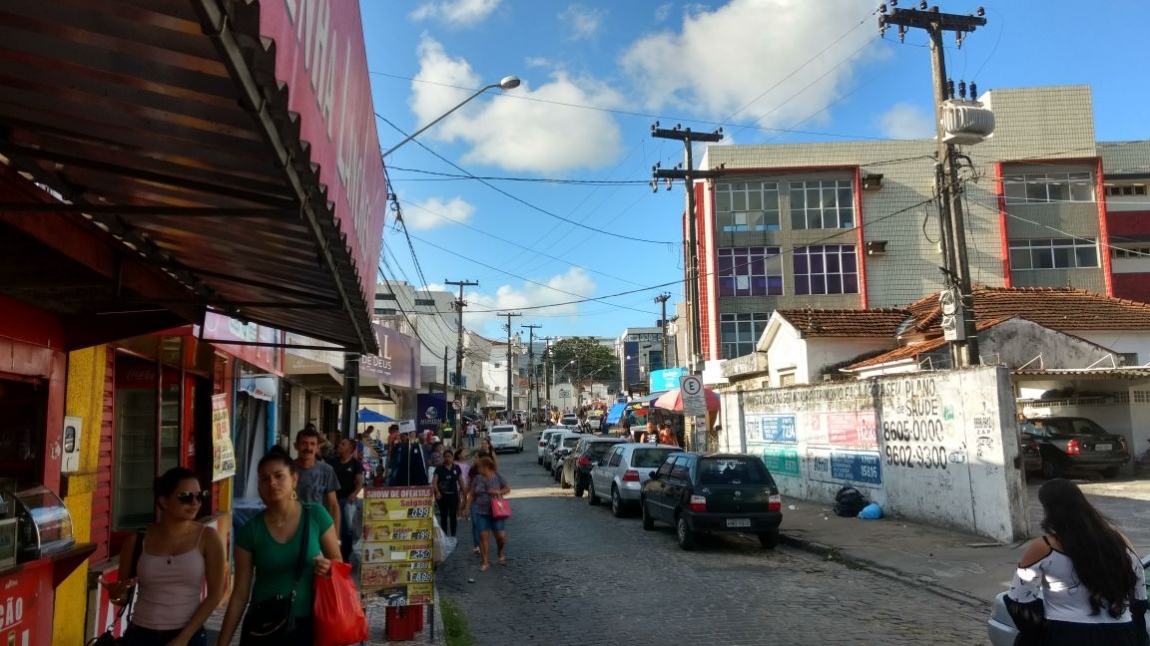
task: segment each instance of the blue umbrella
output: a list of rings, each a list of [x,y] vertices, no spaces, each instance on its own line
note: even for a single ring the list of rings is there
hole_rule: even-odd
[[[364,408],[358,411],[358,423],[377,423],[394,422],[395,420],[389,417],[375,411]]]

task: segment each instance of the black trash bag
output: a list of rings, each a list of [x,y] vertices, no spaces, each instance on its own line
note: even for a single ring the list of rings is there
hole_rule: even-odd
[[[844,486],[837,492],[833,509],[835,514],[842,517],[856,517],[869,503],[859,490],[853,487],[848,486]]]

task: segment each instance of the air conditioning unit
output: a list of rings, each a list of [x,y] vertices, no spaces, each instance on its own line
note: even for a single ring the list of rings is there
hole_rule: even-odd
[[[994,134],[995,126],[995,120],[993,111],[983,106],[980,102],[960,99],[952,99],[943,102],[941,113],[943,136],[943,142],[959,145],[971,145],[983,142]]]

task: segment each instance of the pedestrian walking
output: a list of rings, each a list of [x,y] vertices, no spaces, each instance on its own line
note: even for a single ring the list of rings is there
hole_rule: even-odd
[[[484,437],[480,446],[480,452],[485,453],[487,457],[491,459],[495,464],[496,471],[498,468],[498,460],[496,452],[489,437]]]
[[[392,486],[426,486],[430,483],[423,450],[417,431],[411,431],[406,440],[402,439],[396,443],[394,451],[394,464],[395,476],[392,482]]]
[[[1145,617],[1147,606],[1145,576],[1140,560],[1127,539],[1087,500],[1076,484],[1064,479],[1052,479],[1039,488],[1039,499],[1045,515],[1041,525],[1046,534],[1030,543],[1020,562],[1006,597],[1007,608],[1020,632],[1019,645],[1073,646],[1144,646],[1148,641]]]
[[[336,527],[340,527],[340,507],[337,496],[340,486],[334,469],[327,462],[317,459],[321,436],[312,426],[299,431],[295,443],[297,458],[295,462],[298,483],[297,494],[300,500],[306,503],[319,503],[324,506],[335,523]]]
[[[470,448],[474,448],[477,434],[477,427],[474,421],[469,421],[466,427],[466,431],[468,446]]]
[[[363,489],[365,476],[362,462],[355,457],[354,444],[349,438],[338,441],[336,448],[336,457],[329,463],[335,471],[339,487],[336,496],[340,511],[340,521],[338,534],[340,542],[342,559],[346,562],[350,562],[356,535],[356,518],[360,515],[361,503],[360,493]]]
[[[511,490],[508,482],[496,469],[495,463],[489,456],[477,460],[478,475],[472,481],[470,499],[474,506],[479,532],[479,551],[481,558],[480,571],[486,571],[489,566],[489,547],[490,535],[494,533],[497,549],[497,562],[501,565],[506,565],[505,549],[506,545],[506,519],[494,517],[492,511],[492,500],[507,495]]]
[[[665,423],[660,424],[658,434],[658,443],[661,444],[673,446],[678,446],[677,440],[671,428],[669,423],[663,422]]]
[[[432,480],[432,485],[437,505],[441,529],[450,537],[455,537],[457,530],[457,519],[461,509],[461,502],[460,493],[463,475],[462,470],[454,461],[454,455],[448,451],[443,454],[442,463],[435,468]]]
[[[472,531],[473,551],[476,555],[480,554],[480,532],[478,516],[478,506],[470,497],[471,490],[475,480],[479,474],[478,464],[480,459],[486,458],[491,455],[486,452],[481,450],[476,453],[468,471],[467,477],[464,481],[466,484],[463,493],[464,499],[464,516],[470,520]]]
[[[240,646],[254,646],[271,642],[258,634],[288,617],[287,629],[273,637],[276,646],[310,646],[313,642],[312,632],[315,577],[330,575],[332,562],[341,560],[339,542],[333,520],[323,505],[301,502],[296,494],[299,476],[296,463],[284,452],[274,448],[258,462],[259,495],[266,508],[247,521],[235,535],[233,591],[222,622],[217,645],[224,646],[230,643],[243,618]]]
[[[153,488],[156,506],[160,509],[160,520],[142,531],[128,535],[121,549],[119,572],[124,573],[124,580],[104,584],[114,604],[121,605],[130,602],[130,587],[135,584],[138,588],[129,624],[119,644],[126,646],[166,646],[170,644],[206,646],[207,640],[203,625],[223,599],[227,570],[223,544],[216,530],[194,520],[207,493],[202,491],[196,473],[182,467],[174,467],[155,480]]]

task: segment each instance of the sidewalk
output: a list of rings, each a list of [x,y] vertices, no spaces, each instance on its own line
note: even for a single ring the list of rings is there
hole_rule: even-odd
[[[865,520],[835,516],[830,505],[797,499],[784,499],[782,531],[782,543],[895,579],[923,586],[950,598],[989,610],[994,596],[1008,587],[1026,542],[1002,546],[984,538],[912,523],[898,519]]]

